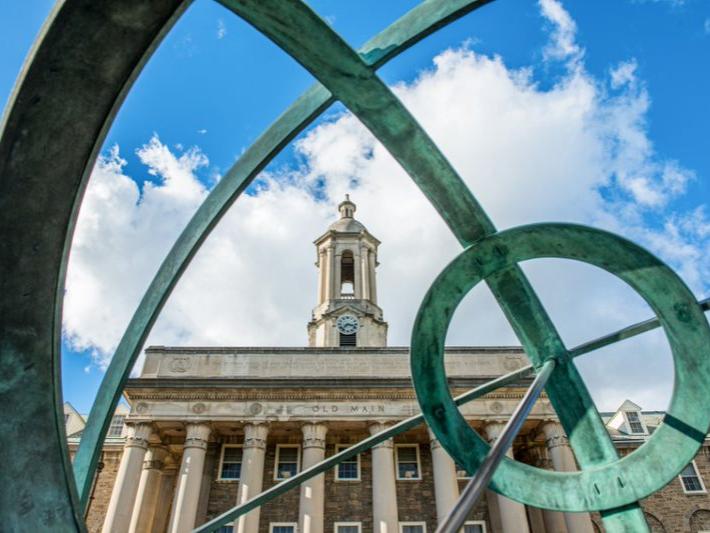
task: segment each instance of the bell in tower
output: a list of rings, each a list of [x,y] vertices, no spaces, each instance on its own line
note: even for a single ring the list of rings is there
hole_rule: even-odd
[[[347,196],[339,205],[340,218],[330,226],[326,232],[314,242],[317,248],[318,286],[318,302],[313,311],[313,316],[308,325],[309,343],[310,347],[386,347],[387,324],[383,319],[382,311],[377,304],[376,280],[377,250],[380,243],[354,216],[357,207]]]

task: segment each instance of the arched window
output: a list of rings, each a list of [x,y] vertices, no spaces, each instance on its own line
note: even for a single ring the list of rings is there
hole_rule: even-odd
[[[651,533],[666,533],[666,530],[661,521],[656,517],[650,513],[644,512],[644,517],[645,517]]]
[[[350,298],[354,297],[354,258],[352,252],[348,250],[343,252],[341,259],[341,282],[340,293],[342,298]]]

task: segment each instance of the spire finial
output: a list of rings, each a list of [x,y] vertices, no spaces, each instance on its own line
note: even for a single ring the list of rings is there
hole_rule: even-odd
[[[350,199],[349,194],[345,193],[345,200],[338,205],[338,209],[341,215],[341,218],[353,218],[354,214],[356,210],[356,206]]]

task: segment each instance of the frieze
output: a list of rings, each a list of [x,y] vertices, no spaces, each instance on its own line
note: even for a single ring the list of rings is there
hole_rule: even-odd
[[[241,391],[219,391],[201,390],[195,391],[173,390],[156,390],[132,389],[127,391],[131,400],[144,401],[149,400],[204,401],[230,401],[251,400],[255,402],[266,401],[302,401],[305,396],[313,400],[352,401],[363,400],[380,400],[384,401],[401,400],[415,400],[416,396],[413,391],[384,392],[380,390],[366,391],[360,390],[351,392],[298,390],[288,391],[255,390]],[[520,400],[523,396],[523,392],[502,392],[500,393],[489,393],[484,397],[488,400]],[[139,402],[139,406],[146,405]],[[463,390],[455,393],[463,393]]]

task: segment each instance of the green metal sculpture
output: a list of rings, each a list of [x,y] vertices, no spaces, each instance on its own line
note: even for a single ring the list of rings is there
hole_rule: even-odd
[[[710,392],[710,329],[703,313],[709,302],[698,302],[670,268],[639,247],[608,233],[572,225],[539,225],[498,232],[457,173],[421,127],[377,75],[376,69],[426,36],[488,2],[484,0],[431,0],[421,3],[356,52],[300,0],[219,0],[223,5],[253,25],[311,72],[320,82],[306,92],[250,147],[211,192],[168,254],[142,300],[119,345],[100,388],[72,468],[68,461],[61,409],[59,370],[62,295],[68,249],[82,192],[108,127],[132,82],[160,40],[190,3],[182,0],[64,0],[53,12],[28,60],[3,121],[0,143],[0,288],[0,401],[17,407],[0,419],[0,443],[6,451],[8,468],[0,472],[0,515],[9,530],[81,531],[100,448],[122,388],[152,326],[183,271],[220,218],[273,157],[335,101],[344,103],[391,152],[440,214],[465,249],[434,282],[422,305],[412,335],[412,375],[423,414],[406,420],[301,473],[197,529],[210,532],[344,460],[426,420],[449,453],[477,476],[462,497],[461,510],[491,478],[491,488],[529,505],[564,511],[600,510],[607,532],[648,531],[638,500],[663,487],[696,454],[710,426],[710,413],[703,407]],[[644,446],[620,460],[572,358],[661,325],[671,344],[676,370],[674,396],[664,422]],[[643,296],[659,317],[568,350],[517,263],[537,257],[562,257],[589,262],[619,276]],[[449,396],[442,360],[446,328],[459,301],[479,281],[487,282],[533,364],[454,399]],[[544,386],[566,431],[582,471],[573,473],[551,473],[502,458],[501,452]],[[492,451],[465,423],[455,407],[530,373],[538,373],[532,388]],[[15,443],[32,441],[32,452]],[[83,29],[91,27],[96,39],[88,39]],[[455,516],[443,529],[455,531]]]

